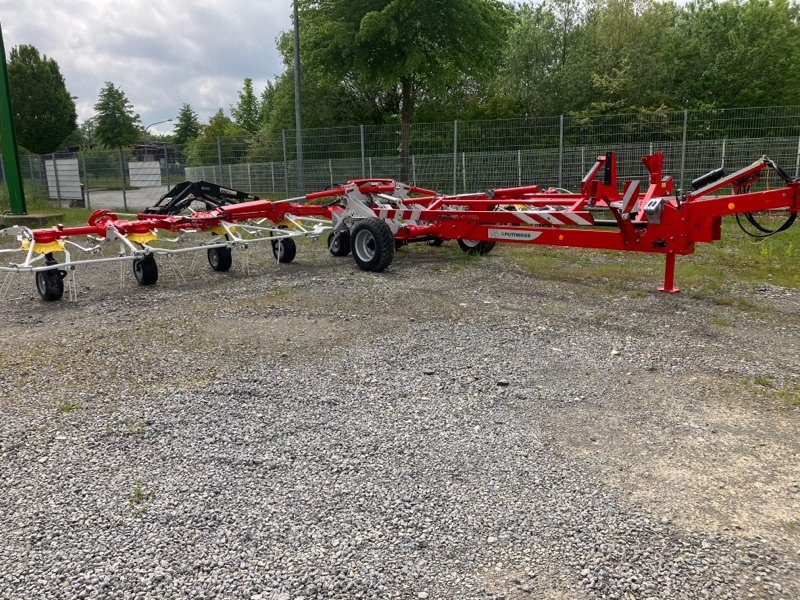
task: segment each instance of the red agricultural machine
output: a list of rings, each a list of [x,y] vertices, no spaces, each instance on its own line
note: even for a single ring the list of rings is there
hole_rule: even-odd
[[[132,260],[135,279],[142,285],[153,285],[159,277],[155,257],[205,249],[211,268],[226,272],[232,265],[231,249],[269,241],[276,261],[289,262],[295,258],[297,237],[317,238],[327,232],[330,253],[340,257],[351,253],[357,265],[365,271],[383,271],[392,261],[397,247],[417,241],[439,246],[444,240],[455,240],[466,253],[487,254],[497,242],[537,244],[658,253],[667,257],[662,291],[674,292],[675,256],[694,253],[695,244],[720,240],[723,215],[744,216],[760,238],[784,230],[793,223],[800,208],[800,180],[790,178],[777,164],[765,157],[731,174],[717,169],[692,182],[693,192],[675,192],[672,178],[663,174],[663,155],[658,152],[641,158],[648,178],[618,184],[615,153],[601,155],[583,179],[578,193],[528,186],[449,196],[386,179],[354,180],[340,187],[274,203],[205,182],[179,184],[153,207],[129,220],[105,210],[95,211],[85,226],[32,229],[16,226],[0,231],[16,238],[20,246],[0,253],[23,253],[23,261],[0,266],[0,272],[33,272],[40,296],[47,301],[63,297],[65,276],[80,264]],[[789,210],[787,222],[772,231],[757,221],[754,212]],[[750,191],[765,170],[773,171],[782,182],[778,188]],[[107,257],[101,253],[107,244],[117,244],[117,255]]]

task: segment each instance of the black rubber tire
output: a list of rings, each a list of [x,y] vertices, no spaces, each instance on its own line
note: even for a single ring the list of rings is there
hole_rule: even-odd
[[[469,240],[457,239],[457,242],[462,251],[471,255],[486,255],[494,248],[495,242]]]
[[[208,262],[213,270],[219,272],[225,272],[229,271],[232,265],[232,255],[230,247],[218,247],[216,248],[209,248],[207,252]]]
[[[353,229],[351,236],[352,252],[354,260],[360,269],[367,271],[378,272],[382,271],[391,264],[395,253],[395,240],[392,231],[384,221],[376,218],[370,218],[359,222]]]
[[[444,239],[440,238],[434,238],[436,239],[428,240],[426,245],[434,247],[439,247],[443,245],[444,241]]]
[[[291,238],[283,238],[281,239],[272,241],[272,250],[274,258],[280,263],[289,263],[293,261],[296,256],[297,249],[295,241]]]
[[[328,247],[330,254],[337,257],[341,257],[349,255],[351,251],[351,240],[349,231],[343,231],[339,233],[332,232],[328,237]]]
[[[59,300],[63,297],[64,289],[64,278],[67,272],[63,270],[49,270],[47,271],[38,271],[35,275],[37,290],[41,298],[45,301],[55,301]]]
[[[158,267],[153,255],[147,255],[141,258],[138,258],[133,261],[133,269],[135,278],[140,285],[147,286],[154,285],[158,279]]]

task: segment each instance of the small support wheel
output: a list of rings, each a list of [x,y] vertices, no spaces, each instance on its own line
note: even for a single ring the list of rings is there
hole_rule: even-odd
[[[218,247],[216,248],[209,248],[207,254],[209,264],[214,271],[221,272],[229,271],[232,265],[232,255],[230,247]]]
[[[135,278],[140,285],[147,286],[154,285],[158,279],[158,269],[157,264],[153,255],[147,255],[141,258],[138,258],[133,261],[133,270]]]
[[[289,263],[293,261],[296,256],[297,249],[295,241],[291,238],[284,238],[272,241],[272,252],[275,259],[280,263]]]
[[[59,269],[40,271],[36,272],[35,277],[37,290],[41,298],[45,301],[55,301],[59,300],[63,297],[64,289],[64,279],[66,275],[66,271]]]
[[[353,228],[351,236],[353,257],[358,267],[365,271],[381,272],[392,262],[395,252],[395,240],[392,231],[384,221],[376,218],[369,218],[360,222]]]
[[[486,255],[494,248],[495,242],[472,240],[458,239],[457,242],[462,251],[471,255]]]
[[[331,255],[338,257],[347,256],[351,251],[351,239],[350,232],[345,230],[338,233],[332,232],[328,237],[328,248]]]
[[[433,238],[435,239],[428,240],[426,243],[429,246],[436,247],[440,247],[444,244],[444,239],[440,238]]]

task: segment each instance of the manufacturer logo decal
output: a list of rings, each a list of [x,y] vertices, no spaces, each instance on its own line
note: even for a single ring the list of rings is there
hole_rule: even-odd
[[[490,239],[501,240],[530,241],[535,239],[541,235],[541,232],[506,229],[488,228],[488,236]]]

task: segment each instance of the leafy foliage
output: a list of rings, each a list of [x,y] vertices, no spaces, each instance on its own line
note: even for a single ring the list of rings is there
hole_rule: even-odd
[[[564,137],[592,141],[594,131],[615,130],[628,141],[647,141],[656,130],[680,140],[683,122],[674,121],[675,109],[689,108],[712,129],[716,108],[800,104],[800,88],[795,83],[800,70],[800,7],[786,0],[695,0],[687,4],[653,0],[546,0],[512,6],[493,0],[364,0],[356,3],[300,0],[301,17],[303,122],[307,129],[347,125],[399,123],[382,143],[384,147],[399,147],[401,159],[407,159],[411,150],[410,122],[488,119],[568,115],[570,124]],[[281,129],[294,129],[293,38],[287,31],[276,40],[284,61],[284,71],[257,96],[250,79],[246,79],[232,112],[235,124],[220,111],[210,120],[209,129],[194,146],[194,163],[213,164],[217,161],[216,135],[233,137],[224,141],[223,157],[244,157],[252,162],[282,160]],[[725,131],[707,130],[708,137],[777,135],[774,127],[755,132],[753,124],[745,120],[725,124]],[[505,127],[464,123],[458,131],[477,126],[487,138],[508,135]],[[306,159],[328,158],[330,145],[306,148]],[[414,143],[430,152],[438,141],[414,138]],[[557,144],[537,133],[535,142],[543,146]],[[257,131],[246,144],[237,136]],[[286,149],[292,161],[295,144],[289,143]]]
[[[177,123],[173,139],[175,144],[184,144],[199,136],[201,132],[201,126],[197,114],[188,103],[184,103],[180,109],[177,118]]]
[[[331,83],[351,82],[356,85],[372,85],[385,92],[399,89],[401,130],[401,176],[406,175],[410,144],[410,125],[417,99],[434,90],[440,90],[464,77],[473,76],[491,68],[493,52],[502,45],[510,15],[508,6],[498,0],[371,0],[360,2],[329,2],[322,0],[301,0],[302,50],[306,66]]]
[[[217,164],[220,151],[226,164],[232,164],[240,162],[248,150],[245,136],[246,132],[225,115],[221,107],[214,116],[213,115],[201,134],[188,143],[185,152],[190,165],[205,164]]]
[[[649,0],[547,0],[522,4],[513,9],[495,2],[438,0],[371,0],[355,3],[300,0],[305,127],[397,122],[574,114],[608,114],[688,108],[712,108],[800,104],[800,88],[795,83],[800,70],[800,6],[787,0],[696,0],[687,4]],[[272,131],[293,127],[292,38],[284,34],[278,41],[286,69],[271,88],[262,97],[262,121]]]
[[[111,82],[107,82],[100,93],[98,101],[94,106],[96,113],[94,118],[95,124],[93,135],[97,142],[108,147],[120,147],[133,144],[138,140],[141,132],[139,115],[133,112],[133,107],[122,90],[118,88]]]
[[[56,61],[41,54],[33,45],[21,45],[11,49],[8,65],[8,74],[16,133],[19,144],[34,153],[41,154],[53,152],[77,128],[75,103],[66,88],[65,82]]]
[[[196,138],[202,132],[202,127],[196,113],[193,108],[184,102],[178,112],[178,122],[175,126],[175,132],[173,135],[173,141],[177,144],[184,144]]]
[[[252,79],[248,77],[244,79],[243,88],[239,91],[237,104],[231,108],[231,113],[235,122],[239,127],[248,132],[253,133],[258,132],[261,119],[260,111],[261,107],[259,101],[254,92]]]

